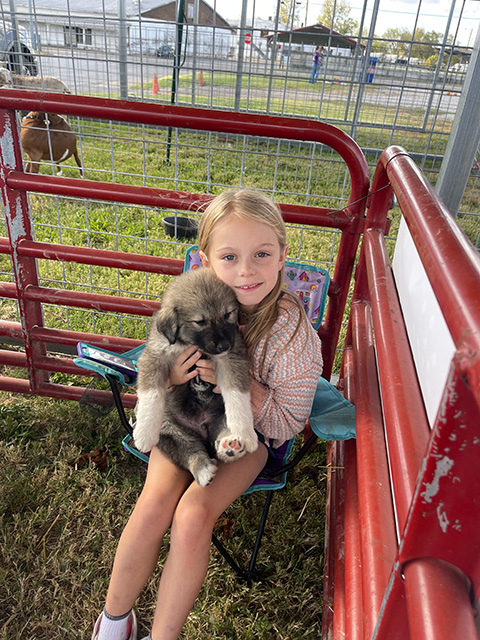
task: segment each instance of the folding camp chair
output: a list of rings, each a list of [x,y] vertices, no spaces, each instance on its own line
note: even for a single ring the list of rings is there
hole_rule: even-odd
[[[275,455],[270,455],[265,467],[255,481],[244,493],[247,494],[258,491],[266,491],[266,497],[250,561],[247,570],[242,568],[213,533],[212,542],[238,576],[250,586],[253,580],[257,580],[256,562],[274,491],[284,488],[287,480],[287,472],[296,466],[313,446],[318,437],[328,440],[333,439],[346,439],[355,437],[354,407],[326,380],[320,377],[309,421],[311,432],[294,457],[290,460],[295,438],[291,439],[275,450]],[[125,449],[143,461],[148,462],[148,455],[137,450],[133,442],[133,425],[127,417],[122,401],[121,392],[122,387],[134,385],[136,381],[136,368],[137,360],[146,345],[142,345],[120,355],[132,364],[119,369],[116,364],[98,360],[98,349],[89,357],[81,357],[74,360],[76,364],[102,376],[110,383],[114,402],[121,422],[127,434],[123,440],[123,445]],[[285,264],[285,288],[296,293],[302,301],[308,317],[315,329],[319,328],[324,312],[330,279],[328,272],[317,266],[287,260]],[[194,246],[188,249],[185,258],[184,271],[202,267],[198,247]],[[101,350],[114,359],[118,354]]]

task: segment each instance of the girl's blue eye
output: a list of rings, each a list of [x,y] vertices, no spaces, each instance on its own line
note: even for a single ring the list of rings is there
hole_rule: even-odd
[[[257,257],[263,258],[264,257],[269,257],[270,254],[266,252],[258,252],[257,255]]]
[[[223,256],[223,260],[230,261],[235,259],[235,258],[232,254],[228,254],[228,255]]]

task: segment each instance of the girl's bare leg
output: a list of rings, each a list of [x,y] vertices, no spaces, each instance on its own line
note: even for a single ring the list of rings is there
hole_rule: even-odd
[[[195,482],[190,485],[179,501],[173,517],[170,550],[161,578],[157,605],[152,630],[152,640],[176,640],[194,603],[203,583],[208,566],[212,532],[217,519],[230,504],[249,487],[266,463],[267,449],[261,444],[255,453],[248,454],[239,460],[228,464],[220,463],[214,481],[207,487],[202,488]]]
[[[173,464],[155,447],[151,452],[146,481],[142,492],[121,536],[117,549],[106,601],[106,609],[111,616],[121,615],[130,610],[157,563],[164,534],[171,525],[173,514],[182,495],[192,480],[191,475]]]

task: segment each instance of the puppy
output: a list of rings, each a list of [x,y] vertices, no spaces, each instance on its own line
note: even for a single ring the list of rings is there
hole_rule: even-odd
[[[136,424],[133,433],[136,448],[147,453],[156,445],[175,464],[191,472],[198,484],[204,487],[212,481],[217,465],[216,458],[228,462],[256,449],[259,442],[254,430],[249,391],[250,383],[249,368],[243,339],[238,329],[238,303],[233,290],[217,278],[210,268],[200,268],[176,277],[167,289],[162,301],[162,308],[154,315],[147,344],[138,361]],[[194,345],[214,362],[216,379],[222,395],[214,393],[212,385],[196,378],[167,392],[170,371],[178,356],[188,345]]]
[[[78,166],[82,178],[83,176],[80,159],[77,150],[77,143],[76,136],[71,127],[66,120],[57,114],[32,111],[23,118],[21,128],[21,141],[23,149],[28,158],[25,168],[27,172],[38,173],[40,160],[55,161],[57,175],[62,175],[62,170],[58,163],[66,160],[73,155]]]

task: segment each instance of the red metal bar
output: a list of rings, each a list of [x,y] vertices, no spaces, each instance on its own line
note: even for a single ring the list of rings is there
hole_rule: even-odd
[[[404,527],[410,506],[422,460],[429,442],[430,432],[427,418],[398,298],[384,241],[383,231],[369,229],[364,236],[364,256],[367,272],[375,335],[375,342],[384,418],[392,477],[398,526],[401,534]]]
[[[344,452],[345,514],[344,522],[345,532],[345,637],[349,640],[363,640],[365,623],[363,612],[362,583],[361,544],[358,496],[356,451],[356,443],[355,438],[344,442]],[[344,352],[342,371],[345,398],[355,405],[353,350],[350,345]]]
[[[43,356],[36,359],[35,362],[35,367],[41,370],[47,371],[60,372],[71,375],[78,375],[91,377],[93,374],[75,364],[72,359],[60,357]]]
[[[450,640],[454,639],[463,640],[478,640],[473,610],[469,595],[469,581],[459,570],[450,564],[434,559],[422,558],[406,564],[403,569],[405,580],[405,587],[410,625],[410,636],[412,640]]]
[[[183,260],[115,251],[50,243],[23,240],[18,243],[18,254],[25,257],[53,260],[62,260],[85,264],[163,274],[174,275],[180,275],[183,270]]]
[[[363,640],[366,622],[364,618],[362,593],[363,587],[361,552],[361,541],[359,513],[356,454],[356,440],[349,440],[344,443],[345,455],[345,552],[345,638],[349,640]]]
[[[335,538],[334,545],[335,552],[334,559],[334,601],[333,638],[345,638],[346,613],[345,594],[346,585],[345,580],[345,500],[344,443],[338,441],[335,451],[333,462],[336,476],[335,489],[335,516],[333,533]]]
[[[41,356],[35,360],[35,367],[41,370],[47,371],[60,372],[72,375],[79,375],[91,377],[92,374],[83,368],[77,366],[71,359],[59,357]],[[0,364],[7,366],[12,366],[20,368],[28,368],[27,359],[25,353],[6,350],[1,349],[0,352]]]
[[[21,323],[2,320],[0,320],[0,336],[5,337],[11,338],[17,340],[23,340],[23,334],[22,327]]]
[[[4,237],[0,237],[0,254],[11,254],[12,250],[12,248],[9,239]]]
[[[77,178],[59,177],[36,174],[31,174],[11,171],[7,176],[7,183],[10,188],[20,191],[31,191],[78,198],[88,197],[103,201],[121,202],[146,206],[152,208],[161,208],[188,211],[202,211],[205,207],[215,196],[210,195],[168,190],[132,185],[125,185]],[[302,205],[293,205],[278,203],[286,222],[300,224],[307,224],[342,230],[348,228],[353,224],[358,233],[362,232],[364,222],[363,218],[353,216],[350,212],[354,205],[347,205],[341,210]],[[366,193],[363,198],[364,203],[366,199]]]
[[[334,465],[336,447],[338,443],[334,441],[327,442],[327,488],[325,520],[325,539],[324,550],[323,583],[322,634],[321,636],[322,640],[332,640],[333,636],[334,610],[334,575],[335,537],[333,534],[333,524],[335,521],[335,490],[336,474],[332,468]]]
[[[0,390],[13,393],[32,394],[60,399],[76,401],[80,401],[85,392],[85,388],[58,384],[46,383],[34,390],[31,386],[28,380],[24,379],[0,376]],[[91,390],[92,398],[101,402],[106,402],[110,403],[111,391]],[[127,393],[122,396],[124,406],[131,409],[135,407],[137,400],[137,395]]]
[[[4,282],[0,282],[0,296],[5,298],[18,299],[19,295],[17,286],[15,284],[11,283]]]
[[[24,295],[26,300],[35,301],[58,305],[63,305],[93,309],[104,311],[151,316],[154,312],[160,308],[160,303],[152,301],[102,294],[97,294],[86,292],[63,290],[30,285],[26,289]]]
[[[0,364],[6,366],[10,366],[14,367],[25,368],[28,366],[26,356],[24,353],[1,349],[0,352]]]
[[[144,343],[144,341],[121,337],[95,334],[73,331],[61,330],[43,327],[34,327],[31,332],[31,340],[54,344],[58,344],[76,347],[78,342],[84,342],[107,349],[117,351],[120,353],[130,350]]]
[[[376,366],[369,304],[354,302],[351,308],[355,385],[358,484],[363,576],[363,602],[365,610],[366,638],[371,638],[387,585],[397,550],[392,499],[390,490],[389,473]]]
[[[73,347],[80,341],[121,353],[134,348],[144,343],[144,341],[105,335],[55,329],[43,327],[34,327],[31,332],[31,337],[32,341],[36,341]],[[0,320],[0,336],[11,338],[17,340],[23,340],[22,325],[19,323]]]

